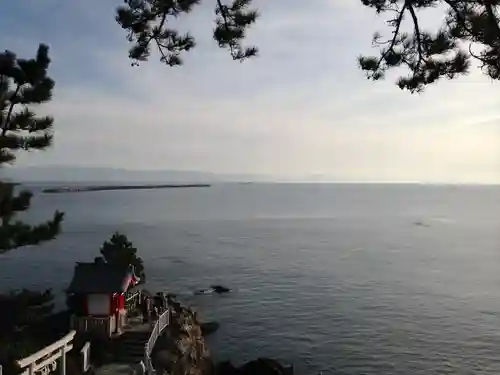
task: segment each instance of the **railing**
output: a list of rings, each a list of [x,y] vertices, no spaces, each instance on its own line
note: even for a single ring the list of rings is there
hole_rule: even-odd
[[[159,317],[155,323],[149,339],[145,345],[144,354],[144,364],[146,368],[146,374],[151,375],[155,374],[151,358],[151,354],[155,344],[158,338],[166,327],[170,324],[170,310],[168,307]]]
[[[130,293],[130,292],[126,293],[125,298],[125,307],[129,315],[132,315],[136,313],[138,309],[140,301],[141,293],[137,291],[138,292],[134,292]]]
[[[22,374],[33,375],[37,372],[42,373],[42,374],[52,372],[58,366],[61,374],[66,374],[66,355],[73,347],[72,342],[76,333],[75,331],[71,331],[67,335],[37,352],[23,359],[17,361],[17,365],[23,370]],[[84,374],[90,369],[90,342],[86,342],[80,352],[82,359],[82,368]],[[2,365],[0,365],[0,375],[4,374],[3,373]],[[57,365],[57,360],[60,359],[59,365]]]
[[[125,294],[125,298],[127,302],[133,299],[141,297],[140,296],[140,292],[136,291],[137,292],[131,292],[133,293],[128,292]]]
[[[17,361],[17,365],[21,368],[22,375],[33,375],[37,372],[44,373],[49,373],[54,371],[58,366],[60,370],[60,374],[65,375],[66,367],[66,353],[70,351],[73,347],[72,342],[77,331],[71,331],[66,336],[37,352],[27,357]],[[56,362],[60,358],[59,365]]]
[[[94,331],[99,331],[106,334],[106,336],[110,336],[114,328],[115,318],[114,316],[108,317],[97,317],[91,316],[79,317],[72,315],[71,318],[71,328],[76,330],[80,332]]]

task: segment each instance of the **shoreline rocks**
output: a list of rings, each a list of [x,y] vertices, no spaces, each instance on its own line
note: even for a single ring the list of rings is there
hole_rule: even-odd
[[[203,375],[212,373],[213,364],[209,350],[203,338],[201,326],[197,318],[196,313],[189,309],[174,301],[170,298],[168,302],[172,312],[169,329],[167,329],[163,335],[159,337],[152,354],[152,361],[158,375],[162,374],[177,375]]]
[[[206,322],[201,324],[201,332],[204,337],[206,337],[210,335],[215,333],[220,327],[220,325],[218,322],[214,321],[209,321],[211,322]]]
[[[258,375],[293,375],[293,367],[285,367],[277,361],[269,358],[261,358],[248,362],[236,368],[230,361],[221,362],[215,365],[203,335],[213,334],[221,325],[214,321],[202,324],[198,319],[196,312],[177,302],[170,296],[168,304],[172,312],[169,328],[158,339],[151,356],[157,375]]]

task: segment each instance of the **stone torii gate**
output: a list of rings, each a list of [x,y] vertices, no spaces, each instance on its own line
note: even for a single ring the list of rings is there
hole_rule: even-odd
[[[58,369],[60,375],[66,375],[66,355],[73,347],[73,342],[76,332],[74,330],[69,332],[66,336],[35,353],[27,357],[17,361],[17,365],[21,368],[21,375],[47,375]],[[88,341],[81,351],[83,358],[83,372],[85,373],[89,368],[89,356],[90,344]],[[0,368],[0,375],[1,375],[1,366]]]

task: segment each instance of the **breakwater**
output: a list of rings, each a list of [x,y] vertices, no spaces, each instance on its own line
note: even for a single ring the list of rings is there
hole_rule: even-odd
[[[66,193],[83,192],[102,191],[125,190],[135,190],[158,189],[183,188],[206,188],[212,186],[209,184],[167,184],[165,185],[113,185],[91,186],[65,187],[47,188],[43,190],[43,193]]]

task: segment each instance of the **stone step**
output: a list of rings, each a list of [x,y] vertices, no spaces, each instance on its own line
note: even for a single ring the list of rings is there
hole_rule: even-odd
[[[116,361],[125,362],[137,362],[143,359],[144,357],[144,349],[139,348],[139,350],[117,350],[114,354],[113,358],[114,357]]]
[[[124,349],[131,349],[131,350],[135,349],[139,349],[143,350],[145,346],[146,342],[142,341],[129,341],[125,342],[121,342],[116,345],[116,347],[123,350]]]
[[[121,363],[125,364],[134,365],[140,363],[141,361],[144,362],[143,357],[115,357],[113,360],[114,363]]]
[[[129,359],[137,359],[142,360],[140,359],[144,358],[144,352],[139,352],[137,353],[121,353],[123,354],[118,353],[113,357],[115,358],[124,360]]]
[[[140,353],[144,353],[144,346],[137,346],[135,347],[121,347],[117,348],[116,353],[119,354],[127,354],[131,353],[133,354]]]
[[[148,336],[147,338],[139,340],[140,339],[132,338],[126,338],[122,339],[117,343],[120,345],[144,345],[148,342],[149,338]]]
[[[143,343],[139,344],[125,344],[117,345],[116,348],[120,351],[136,351],[141,350],[143,351],[145,347],[145,344],[141,344]]]
[[[136,348],[118,348],[120,349],[116,350],[115,355],[123,356],[126,355],[135,355],[133,356],[140,355],[138,356],[144,355],[144,347],[138,347]]]
[[[152,335],[150,333],[146,334],[135,334],[131,335],[131,334],[126,333],[122,335],[118,340],[123,341],[142,341],[146,342],[150,339],[148,338]]]

